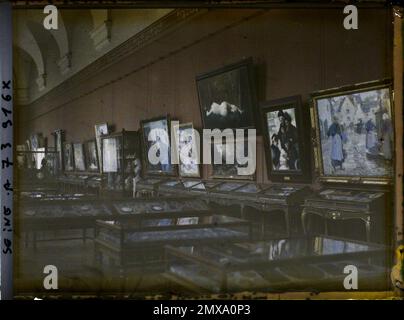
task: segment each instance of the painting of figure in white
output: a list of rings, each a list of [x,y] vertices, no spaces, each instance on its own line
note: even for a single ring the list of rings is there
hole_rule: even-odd
[[[246,60],[239,63],[222,68],[197,77],[197,86],[202,117],[204,128],[210,129],[241,128],[254,127],[253,113],[254,101],[252,92],[251,75],[250,77],[252,60]]]
[[[178,152],[179,158],[179,172],[180,176],[185,177],[200,177],[199,158],[198,151],[198,147],[196,138],[192,123],[186,123],[174,127],[174,129],[178,138],[178,145],[175,152]]]
[[[85,148],[85,157],[87,170],[92,171],[99,171],[98,159],[97,152],[96,142],[95,140],[91,140],[86,142],[84,146]]]
[[[73,171],[74,169],[74,156],[73,147],[71,143],[64,143],[64,158],[63,156],[64,162],[64,170],[67,171]]]
[[[105,135],[108,135],[108,124],[106,123],[102,123],[100,124],[96,124],[95,127],[95,133],[97,149],[97,153],[100,164],[100,169],[104,168],[102,163],[103,159],[101,145],[101,137]]]
[[[168,116],[153,119],[141,121],[141,125],[143,137],[143,143],[144,149],[146,170],[148,173],[165,174],[174,174],[174,167],[171,162],[171,151],[169,129],[169,120]],[[153,160],[151,157],[157,158]]]
[[[371,89],[325,96],[314,99],[316,107],[321,146],[321,153],[324,175],[385,177],[392,176],[393,136],[392,118],[389,88]]]
[[[75,169],[78,171],[85,171],[86,169],[85,163],[85,159],[83,145],[82,143],[74,143],[73,146],[74,157],[75,165]]]

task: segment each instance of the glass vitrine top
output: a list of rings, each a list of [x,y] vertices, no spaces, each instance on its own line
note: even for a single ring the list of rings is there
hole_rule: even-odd
[[[115,202],[113,205],[119,213],[124,215],[129,214],[158,213],[172,212],[191,211],[204,211],[208,210],[208,206],[204,201],[196,199],[191,199],[187,200],[183,199],[175,200],[169,200],[141,201],[134,199],[135,200],[119,201]]]
[[[70,200],[86,198],[91,198],[95,197],[95,194],[71,193],[49,192],[51,193],[39,192],[22,192],[21,191],[20,196],[27,199],[38,200]]]
[[[200,184],[195,185],[191,187],[192,190],[201,191],[206,191],[206,187],[204,183],[200,183]]]
[[[170,187],[176,187],[180,185],[180,181],[178,180],[170,180],[166,181],[162,183],[161,182],[161,186]]]
[[[239,188],[244,185],[245,185],[245,182],[240,183],[236,182],[228,182],[221,184],[213,189],[215,190],[213,191],[221,191],[228,192],[233,191]]]
[[[184,187],[184,188],[189,189],[187,188],[192,188],[197,185],[202,183],[201,182],[200,180],[185,180],[187,181],[183,181],[182,183]]]
[[[52,203],[41,205],[28,205],[21,208],[22,216],[24,218],[32,217],[41,218],[67,218],[89,216],[110,216],[114,213],[104,204],[93,202],[83,202],[72,204],[66,204],[62,205],[56,204],[52,202]]]
[[[302,258],[314,258],[324,256],[342,256],[352,253],[364,253],[369,252],[382,251],[385,247],[375,244],[371,244],[328,237],[316,236],[307,238],[287,238],[255,242],[246,242],[216,246],[185,246],[174,248],[179,252],[199,258],[204,260],[208,263],[213,263],[219,266],[226,266],[230,264],[250,264],[266,262],[270,263],[283,260],[284,261]]]
[[[247,224],[247,221],[238,218],[225,216],[221,215],[197,216],[187,216],[175,218],[155,218],[151,215],[150,217],[142,220],[141,227],[159,227],[176,226],[179,228],[183,227],[185,228],[191,226],[197,227],[198,226],[225,226],[231,224],[243,225]],[[120,222],[119,220],[114,221],[110,219],[110,221],[101,222],[104,224],[117,226],[127,230],[128,229],[139,229],[139,222],[131,221]]]
[[[216,186],[221,184],[223,182],[213,181],[204,181],[191,187],[192,190],[201,191],[206,191],[215,187]]]
[[[162,179],[147,178],[142,180],[141,179],[140,183],[148,185],[153,185],[159,183],[160,183],[164,180]]]
[[[253,183],[249,183],[236,190],[237,193],[245,193],[256,194],[261,192],[267,188],[268,188],[268,186],[264,186],[257,184]]]
[[[279,185],[275,186],[272,186],[268,189],[264,191],[264,194],[268,196],[281,197],[287,197],[294,193],[295,192],[301,189],[301,188],[293,186],[286,186]]]
[[[365,202],[369,202],[379,198],[383,196],[383,193],[379,192],[368,192],[353,190],[330,189],[325,189],[320,192],[319,195],[322,198],[330,200],[345,201]]]

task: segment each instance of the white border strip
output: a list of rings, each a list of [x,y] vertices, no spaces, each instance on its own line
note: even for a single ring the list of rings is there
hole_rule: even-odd
[[[0,125],[0,153],[1,157],[0,174],[0,218],[1,250],[0,287],[1,299],[8,300],[13,299],[13,217],[13,112],[13,102],[12,98],[13,94],[12,80],[12,14],[11,3],[0,1]]]

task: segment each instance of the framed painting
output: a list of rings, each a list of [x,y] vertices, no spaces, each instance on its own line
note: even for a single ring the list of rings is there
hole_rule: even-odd
[[[30,136],[30,141],[31,151],[36,151],[41,152],[41,151],[46,149],[45,146],[44,138],[42,133],[35,133]],[[41,153],[33,153],[32,156],[32,160],[35,164],[34,163],[34,167],[38,168],[39,167],[40,169],[40,164],[43,158]]]
[[[173,128],[177,138],[174,140],[176,145],[174,146],[173,151],[177,152],[178,156],[178,172],[181,177],[200,177],[200,158],[197,138],[192,123],[186,123],[184,124],[177,125],[173,127]]]
[[[240,139],[223,138],[221,142],[213,141],[211,145],[211,169],[210,178],[246,180],[254,180],[255,176],[256,162],[256,141],[250,140],[246,138]],[[248,169],[252,163],[253,165],[253,171],[248,173],[242,173],[242,169],[249,171]],[[246,162],[246,155],[249,160]],[[244,157],[240,157],[241,154]]]
[[[140,121],[143,143],[145,173],[149,174],[170,175],[174,175],[176,174],[174,165],[171,162],[170,130],[170,120],[168,115],[166,116]]]
[[[64,143],[63,148],[64,157],[63,155],[64,163],[64,170],[67,171],[74,171],[74,158],[73,145],[70,143]]]
[[[42,135],[37,133],[36,134],[32,134],[30,137],[30,141],[31,149],[32,151],[36,151],[39,148],[43,146],[41,145],[42,139]]]
[[[309,179],[310,175],[310,155],[307,150],[310,144],[310,136],[309,127],[303,124],[309,119],[302,109],[301,96],[294,96],[289,97],[265,102],[261,104],[261,113],[265,151],[268,179],[275,181],[304,181]]]
[[[85,158],[83,144],[81,143],[75,143],[73,144],[74,160],[74,166],[76,171],[85,171],[86,169]]]
[[[393,176],[394,140],[392,95],[391,82],[386,80],[360,84],[318,92],[312,95],[313,103],[313,124],[315,128],[317,144],[315,149],[316,155],[316,164],[319,170],[321,179],[332,182],[382,183],[386,184],[390,182]]]
[[[216,129],[255,128],[256,101],[253,77],[253,68],[252,57],[240,62],[197,76],[196,81],[203,126],[205,129]]]
[[[84,143],[84,156],[87,170],[91,172],[98,172],[99,170],[99,166],[97,150],[96,140],[89,140]]]
[[[63,167],[64,163],[63,160],[63,149],[64,135],[64,131],[59,129],[60,130],[56,130],[53,132],[54,140],[54,146],[55,150],[57,153],[57,164],[56,166],[58,171],[63,171]]]
[[[96,124],[95,127],[95,134],[97,149],[97,156],[98,154],[100,172],[102,173],[102,167],[103,169],[102,162],[102,153],[101,136],[110,134],[109,133],[108,128],[108,124],[106,123],[102,123],[100,124]]]
[[[122,162],[122,140],[117,136],[109,136],[101,138],[102,146],[102,154],[103,158],[102,163],[103,167],[102,171],[105,173],[116,173],[121,170]]]

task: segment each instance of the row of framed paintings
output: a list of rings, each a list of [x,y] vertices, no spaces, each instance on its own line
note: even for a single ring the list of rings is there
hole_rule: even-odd
[[[194,128],[192,123],[176,124],[171,128],[171,119],[168,115],[160,117],[141,121],[141,128],[142,134],[145,174],[169,175],[168,176],[176,175],[177,171],[180,177],[191,178],[201,178],[201,150],[200,131]],[[226,161],[229,148],[227,146],[232,143],[232,151],[236,150],[236,143],[240,140],[234,139],[228,139],[211,144],[211,170],[210,177],[215,178],[242,179],[254,179],[255,174],[242,175],[238,174],[238,168],[245,166],[245,164],[239,164],[236,158],[236,152],[233,152],[233,157],[232,161]],[[154,164],[149,161],[148,154],[154,150],[158,150],[159,162]],[[172,152],[176,153],[178,164],[172,164]],[[248,148],[249,139],[241,139],[244,144],[244,151]],[[222,159],[221,164],[215,164],[214,157]],[[171,134],[174,133],[176,138],[172,139]],[[197,131],[199,137],[195,136]],[[173,140],[173,146],[170,145]]]
[[[63,143],[63,149],[64,171],[78,171],[85,172],[83,171],[94,172],[99,172],[99,162],[97,152],[96,140],[90,140],[83,143]]]
[[[280,175],[284,177],[295,175],[306,178],[310,172],[311,146],[311,137],[313,142],[315,165],[321,180],[329,182],[384,183],[391,182],[393,174],[394,144],[393,112],[391,82],[387,79],[320,91],[312,94],[310,109],[312,134],[309,129],[307,116],[308,108],[303,108],[300,96],[262,103],[261,114],[263,121],[263,131],[268,171],[269,176]]]
[[[311,180],[312,173],[311,166],[312,150],[314,150],[315,165],[323,181],[339,182],[385,183],[391,181],[393,173],[394,133],[391,83],[387,79],[321,91],[312,94],[310,109],[303,105],[301,96],[294,96],[260,103],[259,115],[260,114],[268,177],[271,181],[291,181],[302,182]],[[144,154],[147,154],[153,145],[160,142],[159,137],[147,138],[151,129],[156,128],[166,133],[166,157],[170,159],[170,118],[166,116],[141,122],[144,144]],[[211,178],[254,179],[254,175],[241,176],[237,174],[237,170],[241,165],[234,158],[234,164],[211,164]],[[173,149],[180,153],[190,151],[196,138],[192,134],[192,122],[174,127],[174,131],[178,137],[178,146]],[[178,170],[181,177],[200,177],[198,162],[184,164],[180,162]],[[174,165],[151,165],[146,163],[147,173],[174,174]],[[217,153],[225,160],[227,141],[222,144],[213,144],[211,155]],[[251,143],[246,138],[244,143]]]
[[[261,103],[258,113],[261,123],[268,177],[272,181],[308,181],[312,178],[311,161],[313,148],[315,164],[321,178],[332,180],[349,181],[385,182],[391,180],[393,173],[394,137],[391,83],[387,80],[354,85],[321,91],[312,94],[310,109],[303,104],[300,95]],[[174,176],[178,174],[182,177],[201,177],[201,171],[199,163],[202,158],[200,154],[194,153],[195,157],[186,163],[180,162],[177,166],[171,163],[171,152],[188,153],[194,148],[197,140],[192,123],[176,124],[172,129],[169,115],[140,121],[143,165],[145,174]],[[108,125],[96,125],[96,139],[85,143],[66,144],[63,153],[65,170],[90,171],[100,171],[103,165],[98,163],[102,156],[98,139],[108,133]],[[235,158],[232,164],[212,164],[210,176],[214,178],[254,179],[254,174],[242,176],[236,173],[242,165]],[[218,91],[201,82],[209,79],[224,90],[226,81],[219,77],[214,82],[211,78],[220,76],[216,73],[207,77],[201,77],[199,85],[200,101],[211,101],[213,98],[200,98]],[[225,160],[229,144],[239,142],[235,139],[212,145],[211,154],[212,158],[217,155]],[[204,110],[202,114],[204,127],[224,129],[232,123],[217,116],[213,122],[204,117]],[[234,120],[233,129],[248,128],[252,122],[241,122]],[[243,85],[235,86],[227,91],[232,92],[244,97]],[[244,64],[239,64],[241,68],[236,75],[224,77],[239,79],[233,83],[239,83],[242,77]],[[148,154],[157,149],[160,162],[152,163]],[[248,108],[241,107],[227,106],[227,111],[240,110],[241,116]],[[176,145],[172,146],[171,137],[173,132],[177,138],[173,140]],[[251,86],[247,86],[247,97],[251,92]],[[251,141],[244,139],[244,143],[248,145]],[[230,98],[224,101],[234,102]],[[206,116],[213,115],[207,111]],[[247,71],[244,76],[251,74]],[[59,141],[56,147],[61,146]],[[225,72],[231,72],[231,68]]]
[[[82,143],[68,143],[64,141],[64,131],[60,129],[53,132],[54,140],[55,143],[54,148],[58,153],[59,171],[77,171],[99,172],[102,167],[101,140],[101,136],[108,134],[108,125],[105,123],[95,125],[95,138]]]
[[[180,160],[182,159],[180,155],[191,151],[195,146],[196,138],[194,128],[192,123],[179,124],[173,127],[179,140],[174,139],[175,147],[171,148],[171,121],[169,115],[165,115],[160,117],[141,121],[141,146],[134,148],[142,151],[144,170],[144,174],[149,175],[159,175],[189,177],[201,177],[200,156],[197,152],[188,162],[179,161],[178,165],[171,164],[171,154],[172,150],[177,150]],[[64,130],[58,130],[54,132],[55,148],[60,158],[59,162],[63,164],[63,171],[70,172],[114,172],[111,165],[111,154],[120,154],[122,152],[118,150],[111,150],[112,145],[108,143],[113,137],[108,134],[108,127],[106,123],[101,125],[96,125],[96,138],[83,143],[77,142],[72,143],[68,142],[64,142]],[[237,175],[237,168],[241,166],[235,158],[233,164],[226,164],[224,161],[226,157],[227,146],[230,142],[234,144],[238,141],[234,140],[212,145],[212,159],[218,156],[224,159],[222,164],[213,164],[211,167],[211,177],[217,178],[254,179],[254,174],[245,176]],[[152,148],[157,149],[160,162],[155,164],[150,163],[148,155]],[[117,172],[120,166],[115,166]],[[98,130],[102,125],[103,131]],[[114,144],[117,149],[118,145]],[[237,148],[233,146],[234,150]]]
[[[237,63],[197,76],[196,80],[203,127],[209,129],[217,128],[221,129],[254,128],[264,136],[268,177],[272,180],[308,180],[311,174],[311,140],[314,139],[314,155],[315,165],[322,179],[335,179],[340,181],[367,180],[367,182],[385,182],[391,180],[393,173],[394,134],[393,123],[392,93],[390,80],[375,81],[319,91],[311,94],[311,131],[309,124],[309,108],[303,106],[300,96],[296,96],[262,103],[258,103],[256,97],[253,59],[249,58]]]

